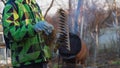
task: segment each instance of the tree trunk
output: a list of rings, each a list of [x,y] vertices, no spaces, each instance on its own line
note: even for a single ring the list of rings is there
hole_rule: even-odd
[[[97,56],[99,43],[98,35],[99,37],[99,30],[98,32],[99,28],[98,22],[95,29],[96,34],[95,35],[96,44],[95,47],[94,51],[95,49],[94,56],[94,66],[98,66],[96,65],[97,61],[96,63],[97,59]]]
[[[75,13],[75,17],[74,22],[75,23],[74,26],[74,32],[75,34],[79,34],[79,28],[78,19],[80,15],[81,17],[81,14],[80,9],[83,4],[83,0],[78,0],[78,3],[77,8]]]
[[[73,28],[72,23],[72,19],[73,21],[72,17],[73,13],[72,6],[72,0],[69,0],[69,12],[68,19],[69,31],[72,32],[73,32],[73,29],[72,26]]]

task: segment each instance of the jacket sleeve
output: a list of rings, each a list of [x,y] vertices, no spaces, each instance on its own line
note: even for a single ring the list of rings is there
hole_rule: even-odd
[[[3,20],[2,18],[3,25],[2,23],[3,27],[3,30],[5,37],[9,39],[10,40],[15,41],[17,41],[15,42],[20,41],[26,38],[35,36],[37,34],[34,29],[32,24],[31,23],[25,24],[21,24],[19,20],[19,14],[17,13],[18,9],[17,11],[11,4],[9,4],[5,6],[3,13],[3,18],[2,16]]]

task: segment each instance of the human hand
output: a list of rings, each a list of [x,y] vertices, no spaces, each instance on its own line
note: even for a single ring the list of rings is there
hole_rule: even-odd
[[[44,31],[46,35],[49,35],[52,31],[54,29],[53,25],[52,25],[45,21],[41,21],[39,22],[34,25],[34,30],[35,28],[36,32]]]

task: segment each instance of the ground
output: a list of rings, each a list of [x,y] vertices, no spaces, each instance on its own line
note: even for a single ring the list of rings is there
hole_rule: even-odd
[[[97,66],[95,67],[91,64],[93,63],[88,62],[87,61],[87,65],[86,68],[116,68],[120,68],[120,58],[118,58],[118,56],[117,52],[105,51],[106,52],[102,51],[104,52],[99,52],[97,58]],[[53,59],[49,64],[50,68],[58,68],[58,58],[57,57]],[[0,68],[6,68],[6,66],[4,65],[0,65]],[[59,62],[59,66],[60,68],[62,63],[60,60]],[[78,65],[78,68],[82,68],[81,65]],[[90,55],[89,58],[91,58]],[[88,61],[90,59],[86,60]],[[10,65],[9,64],[9,66],[10,66]]]

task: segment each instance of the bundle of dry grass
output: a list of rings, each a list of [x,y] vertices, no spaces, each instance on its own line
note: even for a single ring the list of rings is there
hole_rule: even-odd
[[[49,46],[50,47],[54,44],[56,36],[56,31],[54,29],[51,34],[47,35],[45,34],[43,35],[45,42],[45,44]]]

